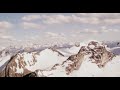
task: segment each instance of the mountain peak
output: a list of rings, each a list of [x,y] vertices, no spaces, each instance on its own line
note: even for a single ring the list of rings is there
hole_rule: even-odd
[[[6,49],[2,51],[1,52],[2,57],[1,58],[4,56],[5,57],[9,55],[9,56],[5,61],[4,57],[0,62],[1,63],[4,61],[5,64],[3,69],[2,70],[0,76],[7,77],[40,77],[65,76],[71,76],[76,74],[74,73],[80,72],[81,74],[77,75],[79,76],[84,75],[83,72],[87,74],[88,73],[84,71],[85,67],[83,70],[84,65],[87,68],[85,70],[90,69],[89,65],[91,65],[91,68],[95,65],[95,68],[97,68],[92,71],[97,70],[101,72],[102,69],[101,68],[105,69],[109,63],[113,61],[116,58],[114,53],[111,52],[111,50],[105,43],[94,40],[90,40],[92,41],[81,42],[79,43],[80,42],[75,43],[75,46],[69,47],[60,47],[56,45],[52,47],[42,49],[38,48],[38,50],[32,50],[29,47],[21,50],[21,49],[13,48]],[[7,52],[8,49],[9,53],[7,54],[4,53]],[[14,54],[10,54],[14,52]],[[91,70],[92,76],[93,74]],[[13,51],[11,50],[13,49]],[[3,66],[2,64],[1,66]],[[21,51],[23,52],[20,52]],[[3,55],[4,54],[6,55]]]

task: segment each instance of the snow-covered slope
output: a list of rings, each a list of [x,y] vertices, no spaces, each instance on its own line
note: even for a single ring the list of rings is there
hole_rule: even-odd
[[[111,48],[111,52],[112,52],[117,55],[120,55],[120,47],[113,47],[115,48]]]
[[[42,69],[43,70],[48,68],[51,67],[57,63],[61,63],[67,59],[68,57],[61,56],[63,55],[59,53],[55,51],[54,51],[51,49],[46,49],[40,52],[33,52],[29,53],[27,52],[19,53],[11,59],[6,68],[7,68],[5,72],[8,72],[8,70],[10,74],[11,72],[14,73],[14,74],[11,74],[11,76],[14,76],[15,72],[17,75],[18,73],[18,76],[22,74],[24,75],[30,72],[32,72],[38,69]]]
[[[24,53],[21,55],[24,59],[24,61],[25,61],[27,65],[24,67],[31,71],[35,71],[37,69],[45,69],[51,67],[55,64],[57,63],[61,63],[62,61],[66,60],[66,57],[64,57],[58,53],[53,51],[50,49],[46,49],[44,50],[39,53],[34,53],[36,52],[30,53]]]
[[[39,77],[43,76],[50,77],[84,77],[109,76],[120,76],[120,69],[119,71],[120,65],[120,57],[118,54],[119,51],[119,47],[112,47],[112,48],[106,45],[102,42],[101,42],[94,40],[89,40],[89,41],[77,43],[78,44],[73,46],[67,47],[62,46],[64,47],[57,47],[49,48],[38,45],[37,46],[35,45],[32,47],[13,48],[13,47],[2,50],[0,58],[0,68],[1,72],[0,76],[5,77],[3,76],[12,77],[21,77],[25,76],[29,74],[36,73],[36,76]]]
[[[84,58],[84,61],[83,61],[81,66],[79,70],[74,70],[71,74],[67,75],[66,72],[66,67],[68,67],[71,63],[71,66],[73,62],[71,61],[67,61],[66,59],[66,64],[65,62],[63,66],[63,64],[59,64],[54,67],[56,68],[52,68],[49,70],[37,70],[36,72],[38,76],[38,77],[45,76],[50,77],[48,76],[53,77],[76,77],[74,76],[79,77],[83,77],[87,76],[86,77],[98,76],[102,75],[100,76],[105,76],[105,74],[110,75],[108,74],[107,73],[106,66],[103,68],[99,68],[96,63],[92,63],[90,60],[90,56],[92,55],[88,54],[90,55],[86,55]],[[63,52],[68,51],[68,52],[65,53],[67,53],[69,52],[70,53],[69,56],[71,53],[69,51],[71,51],[72,53],[72,50],[73,50],[73,53],[76,49],[76,52],[78,52],[81,47],[72,47],[72,48],[68,49],[69,48],[61,50]],[[94,45],[89,45],[89,47],[93,49],[94,47]],[[98,46],[103,46],[103,45],[102,43],[98,43]],[[81,44],[81,46],[87,46],[88,42],[87,44]],[[108,51],[109,49],[110,51],[110,49],[106,47],[106,44],[105,46]],[[116,61],[116,58],[112,59],[114,60],[115,59]],[[71,49],[73,48],[76,48],[74,49]],[[112,63],[110,62],[109,62],[110,64]],[[114,74],[115,73],[111,74],[114,75]]]
[[[7,63],[10,59],[12,55],[10,53],[7,49],[2,49],[4,50],[0,51],[0,71],[2,71],[7,64]]]

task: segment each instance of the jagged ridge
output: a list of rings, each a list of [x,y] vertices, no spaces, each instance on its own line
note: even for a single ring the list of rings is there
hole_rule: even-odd
[[[104,43],[96,41],[91,41],[84,44],[80,43],[80,45],[77,43],[76,47],[73,48],[77,50],[76,53],[78,54],[73,55],[69,54],[68,56],[64,55],[64,53],[59,50],[61,49],[54,48],[56,47],[52,48],[45,49],[41,51],[38,50],[36,53],[36,51],[26,52],[25,51],[21,52],[17,52],[16,55],[13,55],[9,62],[6,66],[6,68],[2,71],[0,76],[7,77],[15,77],[32,76],[39,76],[37,77],[46,76],[52,76],[50,75],[56,76],[56,73],[61,72],[62,72],[67,76],[68,76],[75,71],[79,70],[81,66],[81,65],[85,60],[84,56],[85,57],[88,56],[89,60],[94,63],[100,68],[105,66],[108,62],[112,60],[115,55],[109,51],[109,49]],[[70,50],[72,50],[73,47],[70,48]],[[69,52],[71,53],[73,51]],[[34,73],[36,74],[33,74]]]

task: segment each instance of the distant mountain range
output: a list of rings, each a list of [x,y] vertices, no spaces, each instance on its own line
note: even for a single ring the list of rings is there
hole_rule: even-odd
[[[4,49],[0,51],[0,77],[84,77],[84,76],[88,77],[92,77],[101,76],[101,77],[108,76],[120,76],[120,69],[119,71],[120,65],[120,46],[119,42],[101,42],[94,40],[88,40],[90,41],[83,42],[79,42],[75,43],[75,45],[68,44],[64,44],[60,46],[58,45],[50,46],[46,46],[34,45],[30,47],[12,47],[12,46],[5,48]]]

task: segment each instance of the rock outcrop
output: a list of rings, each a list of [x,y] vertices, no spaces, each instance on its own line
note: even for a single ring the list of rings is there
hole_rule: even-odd
[[[16,55],[11,57],[10,61],[9,61],[4,70],[0,73],[0,77],[22,77],[27,74],[31,72],[25,68],[26,62],[25,62],[23,57],[18,54]]]
[[[105,66],[105,64],[111,60],[112,60],[112,59],[115,55],[111,52],[107,50],[104,44],[102,42],[102,46],[101,44],[100,46],[98,42],[91,41],[93,42],[91,42],[88,44],[88,48],[91,52],[92,54],[90,58],[90,59],[94,60],[92,61],[98,65],[99,68],[100,66],[100,68]],[[89,46],[93,45],[92,46],[92,47]]]
[[[84,59],[84,56],[90,53],[85,47],[86,46],[82,46],[78,53],[75,55],[71,55],[67,60],[67,61],[71,61],[72,63],[73,64],[68,64],[67,68],[66,66],[66,71],[68,75],[73,71],[75,70],[79,70],[80,67]],[[63,65],[65,64],[64,62]]]

